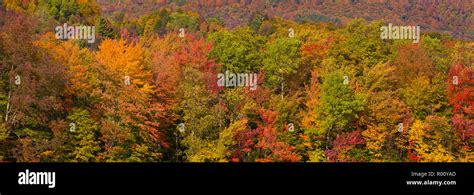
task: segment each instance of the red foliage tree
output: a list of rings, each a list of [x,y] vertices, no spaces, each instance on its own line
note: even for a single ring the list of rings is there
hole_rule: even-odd
[[[278,113],[273,111],[260,109],[260,114],[263,121],[263,126],[258,128],[261,133],[258,137],[258,142],[256,147],[261,149],[262,154],[263,152],[263,157],[255,160],[258,162],[297,162],[301,160],[301,157],[294,153],[293,154],[294,147],[289,145],[286,143],[278,140],[275,125],[276,120]]]
[[[448,83],[448,98],[449,102],[453,107],[453,116],[452,120],[454,128],[456,131],[456,133],[465,144],[467,147],[470,141],[474,138],[474,73],[471,67],[464,67],[460,64],[452,64],[449,72]]]
[[[332,149],[327,151],[327,156],[330,162],[331,161],[344,161],[342,162],[351,161],[355,161],[355,159],[351,158],[349,154],[350,150],[361,144],[365,144],[365,140],[362,138],[360,130],[356,130],[356,131],[341,134],[337,136],[335,140],[332,141],[333,148]]]

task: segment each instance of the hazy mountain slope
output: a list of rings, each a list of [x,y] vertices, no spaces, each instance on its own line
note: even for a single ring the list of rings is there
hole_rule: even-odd
[[[395,23],[401,25],[420,25],[423,31],[428,32],[438,32],[450,34],[457,38],[472,40],[474,39],[474,30],[473,1],[464,1],[460,0],[446,1],[410,1],[412,0],[392,1],[379,0],[359,1],[355,0],[349,1],[298,0],[287,1],[277,0],[201,0],[194,1],[178,0],[121,0],[117,1],[103,0],[99,0],[102,10],[105,15],[110,15],[116,12],[124,12],[133,16],[138,16],[163,7],[168,7],[172,9],[179,8],[198,12],[204,17],[218,17],[225,22],[226,26],[231,28],[237,26],[247,23],[250,19],[253,13],[260,13],[267,16],[276,16],[288,19],[293,19],[299,21],[321,21],[344,22],[354,18],[362,18],[369,20],[384,19],[385,21]]]

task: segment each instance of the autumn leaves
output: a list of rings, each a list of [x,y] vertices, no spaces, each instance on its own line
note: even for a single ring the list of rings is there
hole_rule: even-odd
[[[75,40],[57,40],[53,31],[36,31],[33,20],[18,14],[6,15],[0,30],[1,83],[0,104],[3,109],[0,129],[1,155],[4,160],[24,162],[50,161],[84,162],[297,162],[337,162],[358,161],[371,162],[404,161],[428,162],[435,161],[472,161],[473,118],[472,105],[472,68],[470,64],[472,45],[435,34],[424,34],[417,45],[405,40],[384,40],[380,38],[380,27],[384,25],[383,21],[354,20],[339,28],[328,24],[298,23],[277,18],[257,18],[247,26],[227,30],[217,18],[204,19],[192,12],[162,10],[138,18],[111,22],[101,17],[97,31],[100,36],[95,43],[86,46]]]

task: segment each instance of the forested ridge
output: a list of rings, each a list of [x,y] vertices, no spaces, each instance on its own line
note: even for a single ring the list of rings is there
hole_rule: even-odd
[[[451,1],[423,6],[423,2],[400,1],[396,3],[381,1],[215,1],[170,1],[20,0],[2,0],[0,11],[0,161],[15,162],[470,162],[474,161],[474,88],[472,26],[472,1]],[[381,40],[381,28],[390,22],[399,25],[421,25],[421,36],[419,44],[409,40]],[[65,25],[95,26],[95,38],[93,43],[78,39],[58,39],[55,28]],[[219,75],[226,73],[258,74],[255,89],[239,83],[220,85]],[[390,4],[394,14],[360,12],[360,6]],[[452,12],[439,14],[447,5]],[[420,6],[429,11],[418,11]]]
[[[114,1],[104,0],[99,0],[103,13],[107,15],[112,15],[120,12],[124,12],[132,16],[140,16],[143,12],[148,13],[164,6],[173,9],[182,9],[194,11],[199,13],[205,17],[217,17],[224,21],[226,27],[231,28],[238,26],[244,26],[251,20],[256,12],[267,17],[278,17],[295,21],[300,23],[305,22],[331,22],[337,24],[346,24],[355,18],[362,18],[368,21],[383,19],[387,22],[416,25],[420,25],[424,29],[431,32],[436,32],[449,34],[460,39],[473,41],[474,37],[474,17],[473,12],[474,5],[473,1],[455,0],[429,1],[423,0],[419,1],[401,0],[396,1],[376,0],[255,0],[196,0],[192,1],[180,0],[118,0]]]

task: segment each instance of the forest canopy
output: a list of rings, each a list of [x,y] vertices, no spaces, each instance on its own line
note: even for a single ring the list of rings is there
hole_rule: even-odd
[[[254,11],[243,24],[231,25],[225,16],[213,16],[188,8],[194,4],[183,1],[148,1],[159,8],[149,11],[111,11],[106,2],[91,0],[3,0],[0,11],[0,161],[17,162],[473,162],[474,126],[474,44],[467,35],[460,39],[459,29],[450,28],[450,33],[440,33],[435,23],[421,27],[420,41],[380,39],[381,27],[393,21],[381,18],[333,18],[310,13],[293,17],[281,17]],[[93,26],[94,43],[81,39],[58,39],[54,29],[66,23],[72,26]],[[117,1],[114,8],[118,10],[130,1]],[[220,85],[218,78],[228,72],[236,75],[226,75],[224,85]],[[243,4],[234,3],[236,7],[257,7],[254,3]],[[257,88],[246,87],[254,76]],[[217,6],[198,1],[201,8]],[[276,9],[282,9],[278,1],[272,1]],[[414,25],[397,20],[399,25]],[[473,23],[466,23],[468,33]]]

